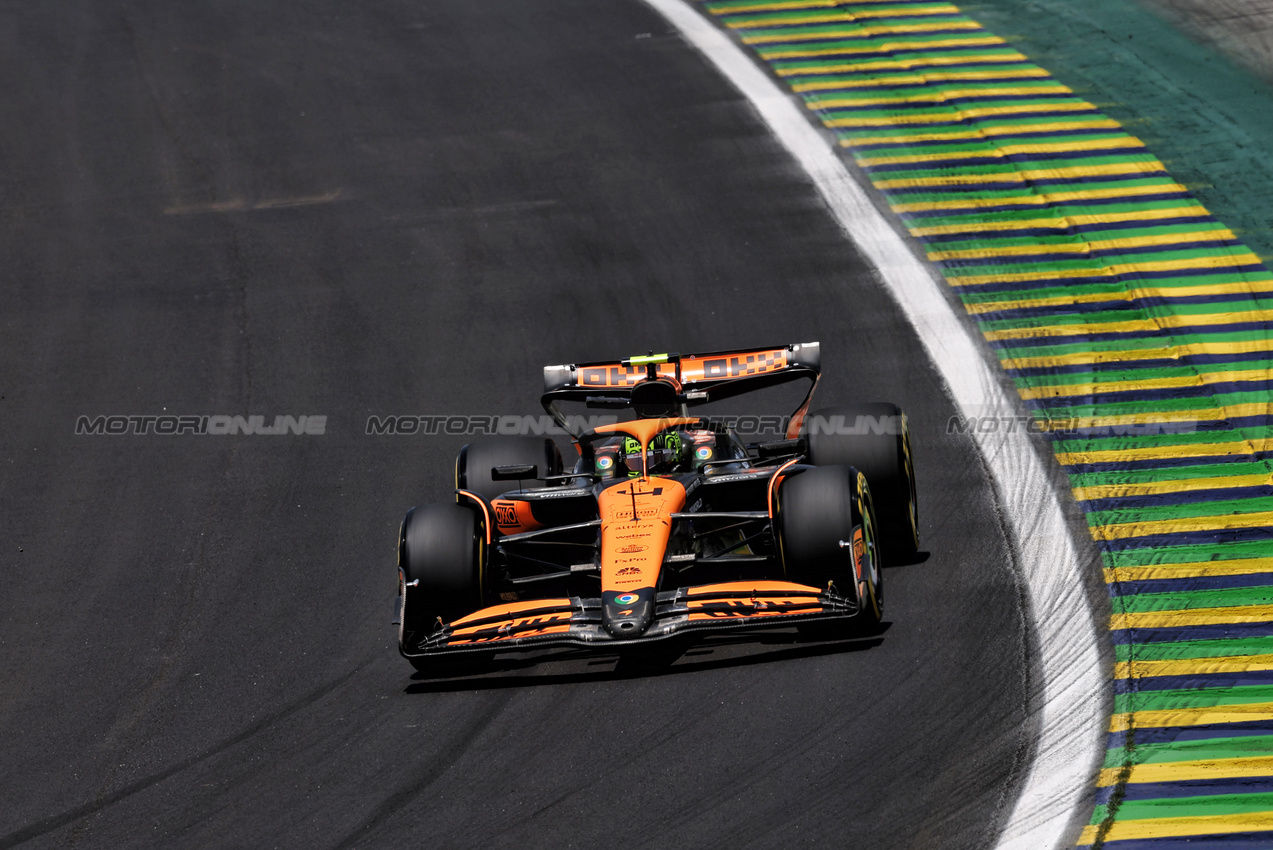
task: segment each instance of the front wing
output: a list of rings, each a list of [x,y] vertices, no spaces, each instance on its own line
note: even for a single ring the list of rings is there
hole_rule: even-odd
[[[695,631],[755,627],[781,627],[815,620],[844,619],[856,616],[860,610],[857,598],[841,596],[833,584],[826,590],[784,581],[747,582],[743,581],[682,588],[657,594],[655,616],[650,626],[640,637],[616,639],[602,626],[602,600],[598,598],[567,597],[527,601],[484,608],[440,627],[413,647],[400,646],[406,657],[492,650],[522,650],[553,646],[580,646],[617,649],[624,645],[652,642]]]

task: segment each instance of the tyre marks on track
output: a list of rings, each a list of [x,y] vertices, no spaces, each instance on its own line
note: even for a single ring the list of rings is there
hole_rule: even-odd
[[[375,833],[376,828],[392,818],[413,800],[444,779],[451,768],[481,737],[482,733],[498,718],[515,696],[512,692],[486,696],[486,705],[466,722],[462,733],[449,735],[450,740],[440,752],[427,755],[410,753],[404,755],[408,778],[391,793],[381,799],[375,809],[368,814],[358,826],[332,845],[337,850],[354,847],[369,840]]]
[[[91,802],[29,824],[0,837],[0,850],[17,846],[70,824],[152,787],[207,760],[226,752],[307,708],[338,689],[358,671],[354,669],[309,692],[280,710],[264,717],[234,736],[165,769],[124,786]]]

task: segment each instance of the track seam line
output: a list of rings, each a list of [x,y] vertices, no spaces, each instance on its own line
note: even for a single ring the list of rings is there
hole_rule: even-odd
[[[998,850],[1031,850],[1074,843],[1077,832],[1070,824],[1089,808],[1091,784],[1105,751],[1104,677],[1098,635],[1085,594],[1080,558],[1054,485],[1026,433],[980,433],[971,429],[1007,518],[1020,560],[1013,565],[1028,593],[1028,611],[1038,637],[1042,692],[1039,704],[1040,737],[1019,796],[997,841]],[[874,206],[829,145],[785,93],[726,36],[683,0],[645,0],[745,96],[777,139],[805,170],[843,230],[879,273],[880,278],[913,327],[961,413],[966,417],[1019,412],[1019,402],[1008,397],[981,356],[980,345],[951,307],[932,269],[920,262]]]

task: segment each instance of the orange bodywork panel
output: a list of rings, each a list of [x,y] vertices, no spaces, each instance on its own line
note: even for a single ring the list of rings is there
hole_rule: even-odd
[[[453,621],[451,625],[457,628],[470,623],[489,620],[510,618],[533,611],[560,609],[569,611],[573,605],[572,599],[566,598],[559,599],[541,599],[510,603],[484,608]]]
[[[638,420],[598,426],[594,429],[595,433],[621,433],[636,438],[645,448],[654,436],[664,429],[680,425],[688,425],[698,423],[700,418],[692,417],[672,417],[668,418],[637,419]]]
[[[513,638],[522,638],[568,632],[574,609],[573,601],[568,598],[517,602],[485,608],[456,620],[451,624],[452,634],[449,643],[453,645],[493,642]]]
[[[817,599],[805,597],[796,599],[734,600],[722,600],[695,602],[689,603],[690,611],[688,618],[690,621],[744,617],[787,616],[804,613],[817,613],[822,611],[823,607]]]
[[[537,522],[533,516],[531,504],[526,501],[506,499],[494,499],[492,505],[495,515],[495,523],[502,534],[509,535],[537,529],[541,527],[541,523]]]
[[[686,592],[690,621],[736,618],[774,617],[823,612],[824,607],[819,598],[820,591],[816,588],[789,582],[767,581],[750,582],[740,581],[690,588]]]
[[[781,581],[735,581],[688,588],[685,595],[690,598],[707,595],[718,595],[722,593],[736,593],[740,598],[756,592],[793,592],[817,594],[821,592],[818,588],[791,582]]]
[[[686,494],[683,486],[675,480],[656,477],[634,478],[603,490],[598,499],[601,527],[601,582],[603,594],[612,591],[622,592],[656,587],[671,529],[671,514],[680,510],[684,505]]]
[[[532,637],[569,632],[572,613],[566,612],[561,614],[530,618],[516,618],[497,626],[477,626],[465,629],[455,629],[449,642],[452,645],[480,643],[490,643],[507,639]]]

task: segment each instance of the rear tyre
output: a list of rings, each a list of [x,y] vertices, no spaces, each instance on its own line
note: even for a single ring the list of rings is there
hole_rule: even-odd
[[[505,436],[478,440],[463,446],[456,461],[456,487],[482,496],[489,501],[511,490],[545,486],[544,477],[561,474],[562,468],[561,454],[555,443],[549,437],[517,436]],[[537,468],[539,478],[520,481],[495,481],[492,476],[493,467],[534,464]]]
[[[885,562],[894,564],[910,562],[918,550],[918,505],[907,418],[897,405],[889,403],[872,403],[822,409],[814,412],[806,422],[809,462],[815,465],[841,464],[853,466],[867,477],[877,512],[879,538]],[[836,433],[842,425],[863,433]]]
[[[400,642],[404,651],[416,651],[423,639],[440,627],[439,621],[449,622],[484,606],[487,600],[484,584],[485,533],[477,513],[465,504],[430,504],[414,508],[407,513],[400,532],[399,548],[400,590],[406,595],[402,613]],[[436,657],[421,656],[408,659],[418,671],[438,671],[455,666],[450,656]]]
[[[883,600],[882,574],[879,568],[876,519],[868,483],[864,475],[847,466],[826,466],[812,468],[783,481],[779,489],[778,512],[779,540],[784,569],[789,580],[821,588],[833,582],[840,595],[856,595],[859,602],[859,615],[846,627],[838,623],[813,623],[801,628],[801,632],[817,637],[842,636],[845,631],[876,631],[881,620]]]

